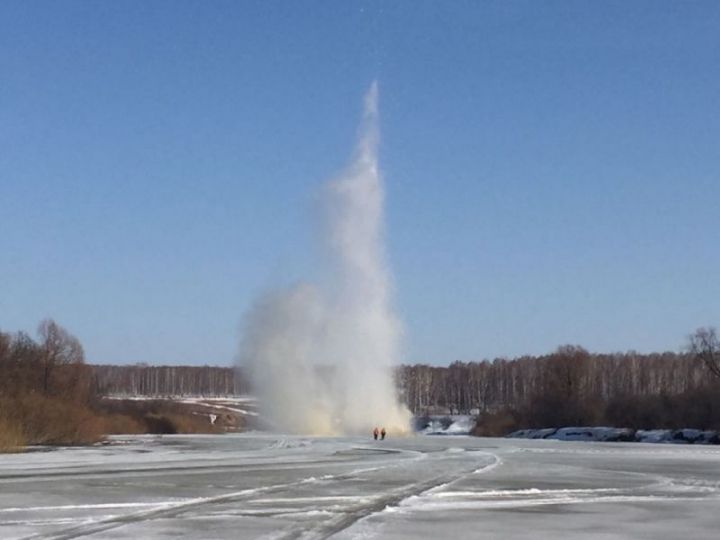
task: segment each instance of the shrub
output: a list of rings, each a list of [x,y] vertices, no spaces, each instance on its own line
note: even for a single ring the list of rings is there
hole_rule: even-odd
[[[102,439],[103,423],[100,418],[84,406],[74,403],[69,403],[59,399],[45,397],[37,394],[33,394],[5,401],[4,406],[21,430],[27,444],[50,445],[79,445],[95,443]]]
[[[0,453],[5,453],[21,451],[25,444],[25,440],[20,426],[6,418],[0,417]]]
[[[133,434],[147,433],[146,427],[144,424],[131,416],[123,414],[108,414],[102,416],[103,426],[103,433],[106,435]]]
[[[169,400],[150,400],[142,401],[105,399],[99,401],[96,407],[98,411],[106,420],[106,434],[135,433],[178,434],[213,433],[219,433],[223,432],[222,426],[212,425],[206,414],[199,414],[192,405],[174,402]]]
[[[211,425],[208,418],[204,416],[191,415],[187,414],[170,414],[165,417],[173,424],[176,433],[188,434],[211,433],[218,433],[222,431],[219,427]]]
[[[473,435],[480,436],[495,437],[504,436],[520,428],[518,413],[514,410],[508,408],[493,412],[483,412],[477,418],[475,427],[472,432]]]
[[[175,434],[179,432],[172,420],[167,417],[153,413],[151,413],[144,416],[143,419],[148,433],[161,434]]]

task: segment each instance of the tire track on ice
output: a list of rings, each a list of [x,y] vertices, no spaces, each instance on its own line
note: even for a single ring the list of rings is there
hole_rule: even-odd
[[[451,474],[445,474],[437,475],[427,480],[399,487],[374,498],[369,502],[363,502],[349,506],[339,512],[338,516],[330,518],[318,524],[298,525],[278,534],[273,534],[268,537],[274,540],[324,540],[352,526],[359,521],[383,510],[389,506],[396,506],[408,498],[444,488],[461,479],[473,474],[486,472],[502,464],[502,460],[496,455],[485,452],[480,453],[486,457],[491,457],[495,460],[483,467],[478,468],[476,463],[470,468],[464,469]]]
[[[325,475],[319,478],[313,477],[307,477],[296,481],[255,488],[251,488],[212,497],[195,498],[175,503],[157,503],[150,509],[117,516],[113,516],[84,523],[56,531],[34,534],[23,537],[18,540],[71,540],[121,527],[130,524],[154,519],[175,517],[187,511],[215,504],[246,499],[261,494],[271,493],[314,482],[331,482],[352,479],[363,473],[390,468],[406,463],[404,459],[390,462],[380,466],[366,467],[335,475]],[[426,458],[425,454],[412,451],[396,450],[391,450],[385,453],[410,454],[419,454],[409,461]],[[363,447],[356,450],[365,450]],[[132,473],[132,470],[124,472]]]

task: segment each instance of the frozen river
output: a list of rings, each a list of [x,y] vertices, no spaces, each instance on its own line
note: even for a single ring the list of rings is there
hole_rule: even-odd
[[[598,539],[629,538],[718,538],[720,527],[720,448],[622,443],[590,443],[420,436],[376,442],[359,438],[314,438],[251,433],[220,436],[179,436],[114,438],[114,445],[0,456],[0,539],[137,539],[182,538],[207,539],[272,538],[464,538],[483,539],[579,537]]]

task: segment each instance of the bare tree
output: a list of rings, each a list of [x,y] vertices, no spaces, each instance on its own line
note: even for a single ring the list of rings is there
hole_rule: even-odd
[[[40,347],[42,352],[41,360],[42,392],[47,395],[51,392],[51,382],[56,371],[63,366],[70,366],[84,363],[84,352],[79,340],[51,319],[46,319],[40,323],[38,330],[41,340]]]
[[[689,347],[691,352],[695,358],[701,360],[710,372],[716,377],[720,377],[720,343],[715,328],[707,327],[709,328],[700,328],[693,334],[689,338]]]

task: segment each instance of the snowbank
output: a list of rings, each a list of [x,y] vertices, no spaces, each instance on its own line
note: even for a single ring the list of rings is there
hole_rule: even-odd
[[[470,433],[475,426],[475,421],[473,416],[469,415],[458,415],[434,416],[415,417],[415,430],[420,433],[428,435],[466,435]]]
[[[636,440],[640,442],[687,444],[720,444],[720,435],[715,431],[707,431],[686,428],[679,430],[638,430],[636,433]]]
[[[546,439],[566,441],[620,442],[672,443],[677,444],[720,444],[720,436],[717,431],[706,431],[695,429],[663,430],[634,430],[627,428],[597,427],[567,427],[563,428],[528,429],[516,431],[508,435],[509,438],[538,439]]]

